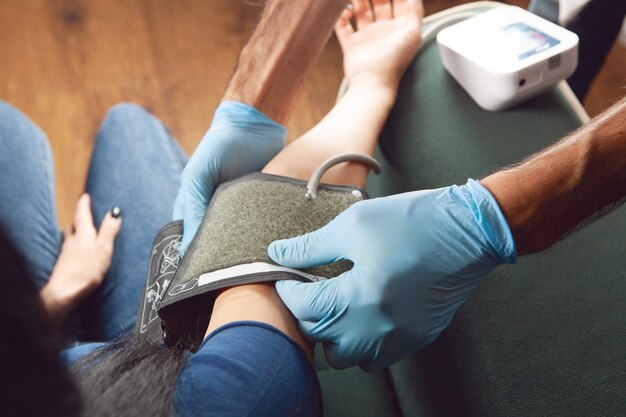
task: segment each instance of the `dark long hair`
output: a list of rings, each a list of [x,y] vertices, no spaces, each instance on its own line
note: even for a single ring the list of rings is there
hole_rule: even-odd
[[[15,417],[25,416],[60,417],[71,417],[80,415],[80,396],[61,362],[58,355],[63,342],[59,334],[53,330],[43,314],[37,291],[29,276],[23,259],[8,239],[0,226],[0,415]]]
[[[173,395],[177,378],[189,355],[179,345],[168,348],[159,340],[152,340],[137,334],[132,334],[90,354],[77,361],[68,373],[58,357],[64,341],[61,335],[55,331],[47,320],[40,302],[37,290],[33,284],[23,259],[6,236],[0,226],[0,416],[15,417],[39,417],[160,416],[170,416],[172,412]]]
[[[82,415],[86,417],[122,416],[171,416],[173,409],[173,397],[177,378],[188,357],[188,353],[179,346],[166,347],[162,341],[152,340],[139,334],[131,334],[104,347],[82,358],[73,365],[70,371],[80,390],[83,404]]]

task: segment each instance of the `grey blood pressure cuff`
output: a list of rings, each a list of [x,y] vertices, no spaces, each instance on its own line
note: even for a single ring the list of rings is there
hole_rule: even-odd
[[[139,314],[137,331],[156,337],[164,336],[167,344],[180,343],[194,352],[199,347],[207,327],[217,290],[237,285],[290,279],[311,282],[336,276],[351,268],[351,262],[344,261],[300,271],[276,265],[267,255],[267,248],[272,241],[296,236],[319,229],[355,202],[368,198],[364,190],[356,187],[319,185],[313,198],[305,198],[307,182],[286,177],[258,173],[254,173],[218,186],[199,230],[183,258],[179,259],[178,246],[182,237],[182,221],[170,223],[159,231],[152,247],[147,283]]]

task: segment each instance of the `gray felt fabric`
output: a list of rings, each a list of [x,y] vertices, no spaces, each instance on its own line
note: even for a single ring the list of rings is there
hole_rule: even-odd
[[[316,200],[307,200],[304,196],[306,182],[272,175],[255,173],[220,186],[214,196],[199,231],[190,248],[190,256],[186,256],[175,279],[175,284],[185,282],[206,272],[250,262],[262,262],[273,263],[267,254],[267,248],[273,240],[292,237],[315,230],[323,226],[352,204],[362,199],[351,193],[354,187],[325,187],[319,190]],[[332,277],[344,272],[349,265],[336,263],[325,267],[312,268],[308,273],[326,277]]]
[[[299,276],[281,272],[259,273],[237,276],[215,283],[200,286],[198,278],[203,274],[238,265],[256,262],[273,263],[267,254],[267,248],[272,241],[292,237],[316,230],[325,225],[349,206],[368,197],[366,192],[358,187],[320,185],[316,198],[312,200],[305,199],[306,182],[285,177],[259,173],[253,173],[239,179],[220,185],[216,191],[202,223],[180,265],[159,306],[159,315],[174,338],[182,339],[192,347],[198,340],[202,326],[208,319],[208,311],[213,300],[211,295],[215,290],[241,284],[286,279],[305,279]],[[325,266],[311,268],[303,272],[327,278],[336,276],[350,269],[352,264],[345,260]]]

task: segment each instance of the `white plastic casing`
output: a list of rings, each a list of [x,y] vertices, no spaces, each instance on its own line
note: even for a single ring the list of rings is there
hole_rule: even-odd
[[[515,104],[539,94],[572,74],[577,66],[578,48],[578,37],[573,33],[520,8],[513,6],[500,6],[442,30],[436,38],[444,67],[482,108],[492,111],[504,110]]]

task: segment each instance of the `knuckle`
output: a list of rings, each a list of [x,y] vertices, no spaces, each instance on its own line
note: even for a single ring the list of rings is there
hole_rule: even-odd
[[[298,239],[297,244],[297,248],[300,252],[305,254],[310,255],[310,250],[313,250],[319,246],[322,242],[319,233],[311,232],[303,235],[301,239]]]
[[[351,286],[353,292],[352,296],[359,299],[361,305],[369,311],[378,316],[388,316],[390,311],[394,307],[393,297],[389,293],[389,280],[383,275],[372,271],[357,285]]]
[[[359,201],[351,206],[346,212],[348,222],[353,225],[362,225],[368,223],[372,217],[371,210],[369,210],[366,201]]]
[[[346,351],[341,342],[337,344],[329,344],[325,345],[325,351],[327,360],[332,367],[339,370],[348,368],[356,364],[358,360],[354,355],[347,352]]]
[[[385,301],[381,291],[378,286],[372,285],[363,285],[359,290],[359,298],[361,301],[362,306],[373,312],[377,314],[383,312],[383,308],[385,305]]]
[[[309,262],[312,255],[312,252],[315,248],[317,239],[314,233],[308,233],[300,237],[290,241],[285,244],[281,245],[281,249],[288,258],[301,258],[302,261]]]

